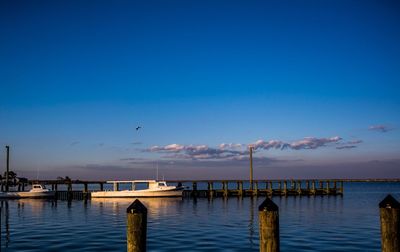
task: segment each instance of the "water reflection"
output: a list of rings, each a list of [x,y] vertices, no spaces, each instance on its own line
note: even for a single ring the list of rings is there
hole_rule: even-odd
[[[1,201],[1,203],[0,210],[1,208],[0,217],[1,217],[0,220],[0,252],[1,250],[3,241],[2,243],[2,240],[4,235],[5,235],[5,247],[8,248],[8,245],[10,241],[10,235],[9,216],[9,205],[7,201]],[[5,231],[1,228],[3,224],[3,220],[4,222]]]
[[[182,198],[140,198],[139,200],[145,205],[148,210],[148,215],[152,217],[158,217],[163,214],[167,211],[170,211],[178,206],[183,202]],[[128,206],[136,200],[136,198],[91,198],[91,206],[98,206],[101,212],[103,208],[111,209],[114,215],[121,214],[121,211],[125,211]]]
[[[252,196],[250,199],[250,217],[248,226],[249,232],[249,240],[251,247],[252,248],[253,248],[254,242],[253,243],[254,229],[254,214],[256,201]]]
[[[61,200],[57,201],[30,199],[11,200],[1,202],[0,246],[3,251],[96,251],[126,251],[126,209],[135,199],[131,198],[119,199],[105,199],[97,198],[88,201],[76,200],[70,202]],[[148,209],[148,239],[149,251],[170,251],[174,250],[191,251],[258,251],[258,207],[266,197],[249,197],[225,199],[218,197],[212,199],[200,198],[196,201],[186,198],[139,198]],[[357,184],[356,192],[345,197],[273,197],[273,201],[279,206],[281,229],[281,251],[321,251],[329,249],[331,251],[379,251],[379,220],[376,203],[385,193],[394,190],[390,188],[378,194],[372,189],[377,188],[372,185],[371,193],[364,193],[362,186]],[[400,184],[395,191],[400,195]]]

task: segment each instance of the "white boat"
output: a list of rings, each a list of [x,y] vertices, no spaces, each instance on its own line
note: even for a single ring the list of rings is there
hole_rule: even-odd
[[[130,197],[128,198],[145,197],[182,197],[184,187],[180,186],[168,186],[165,181],[149,180],[134,180],[130,181],[107,181],[107,183],[112,183],[114,190],[112,191],[102,191],[92,192],[91,195],[92,198],[123,198]],[[132,184],[132,190],[118,190],[120,184]],[[136,189],[136,184],[144,184],[149,185],[144,189]]]
[[[9,199],[16,198],[14,199],[23,198],[45,198],[54,197],[55,195],[55,191],[52,191],[48,189],[43,185],[37,184],[33,184],[31,190],[29,191],[18,191],[0,192],[0,199]]]

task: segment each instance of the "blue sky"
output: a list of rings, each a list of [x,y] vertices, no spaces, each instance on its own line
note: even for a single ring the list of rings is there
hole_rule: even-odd
[[[0,145],[12,145],[12,168],[22,175],[35,176],[38,169],[43,177],[117,178],[153,176],[156,162],[169,178],[242,178],[247,176],[247,146],[259,140],[277,140],[283,144],[256,149],[256,174],[259,178],[270,177],[399,177],[400,126],[400,46],[400,4],[395,1],[140,1],[1,1],[0,7]],[[220,143],[242,144],[227,150],[221,150]],[[182,147],[177,149],[161,148],[172,144]],[[307,141],[301,148],[293,148],[300,141]],[[337,141],[324,141],[339,136]],[[6,162],[1,154],[1,166]],[[135,131],[138,124],[144,128]]]

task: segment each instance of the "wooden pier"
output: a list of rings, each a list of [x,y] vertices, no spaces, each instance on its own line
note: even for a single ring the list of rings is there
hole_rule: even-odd
[[[184,185],[191,184],[191,185],[188,189],[184,191],[184,196],[189,197],[242,197],[265,196],[305,196],[328,195],[343,195],[343,181],[339,180],[253,180],[253,183],[247,180],[226,180],[220,181],[216,180],[212,181],[206,181],[203,180],[199,181],[167,181],[170,183],[180,183]]]
[[[171,185],[176,185],[180,184],[186,187],[183,193],[183,197],[190,197],[194,198],[199,197],[207,198],[222,197],[246,197],[269,196],[316,196],[343,195],[343,180],[253,180],[253,184],[248,180],[170,180],[166,182]],[[92,191],[101,191],[106,189],[106,181],[91,181],[73,180],[69,181],[49,180],[41,180],[37,181],[29,181],[29,184],[36,183],[40,183],[45,185],[55,191],[57,199],[64,200],[81,200],[90,199],[90,195]],[[109,189],[113,186],[108,183]]]

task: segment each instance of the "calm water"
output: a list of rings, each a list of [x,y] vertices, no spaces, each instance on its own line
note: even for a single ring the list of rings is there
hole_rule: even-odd
[[[126,251],[126,231],[125,226],[126,208],[133,200],[105,200],[73,201],[69,203],[65,201],[25,200],[2,201],[1,230],[1,251]],[[390,192],[400,200],[400,183],[384,183],[374,184],[361,183],[359,184],[345,184],[345,195],[341,197],[274,197],[273,200],[280,208],[281,251],[380,251],[380,233],[378,203]],[[258,251],[258,217],[257,206],[263,201],[263,197],[239,199],[235,198],[223,199],[218,197],[212,200],[204,199],[144,199],[142,201],[148,208],[148,251]]]

